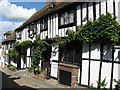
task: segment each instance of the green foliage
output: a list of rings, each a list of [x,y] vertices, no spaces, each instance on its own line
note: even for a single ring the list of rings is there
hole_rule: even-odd
[[[14,45],[15,49],[16,48],[20,47],[20,43],[19,42],[15,42]]]
[[[34,71],[36,67],[37,69],[39,66],[39,64],[42,52],[41,49],[45,44],[44,43],[42,40],[36,39],[35,42],[35,46],[33,51],[32,62],[32,66],[34,69]]]
[[[13,66],[10,64],[8,64],[7,67],[8,69],[13,71],[17,70],[17,67]]]
[[[10,58],[14,58],[18,56],[19,56],[19,54],[15,48],[11,49],[9,49],[8,52],[8,56],[9,54]]]
[[[94,21],[90,21],[90,19],[85,25],[81,26],[78,26],[78,32],[76,34],[76,39],[84,42],[95,42],[95,41],[99,42],[106,43],[106,40],[108,44],[109,42],[114,44],[119,42],[120,36],[119,37],[120,31],[120,26],[118,22],[114,20],[117,18],[111,15],[113,14],[107,13],[106,15],[102,14],[98,19]]]
[[[102,82],[98,82],[97,81],[98,87],[102,87],[103,89],[107,89],[104,87],[106,87],[108,83],[106,83],[106,76]]]
[[[113,79],[114,82],[116,82],[115,89],[116,90],[120,90],[120,78],[119,80]]]
[[[32,41],[31,40],[27,40],[22,42],[21,41],[20,46],[26,47],[31,45],[32,43]]]
[[[31,40],[27,40],[25,41],[24,41],[20,43],[19,42],[15,42],[15,45],[13,45],[17,48],[18,47],[26,47],[32,45],[32,41]]]
[[[92,82],[91,86],[87,87],[93,89],[98,89],[92,85],[94,84]]]
[[[7,66],[8,68],[13,65],[9,64]]]
[[[116,17],[109,13],[105,14],[107,15],[102,14],[98,19],[94,21],[88,20],[88,22],[87,23],[83,25],[77,26],[77,32],[75,32],[71,30],[67,30],[67,35],[69,36],[65,39],[59,39],[59,37],[58,38],[59,40],[58,43],[55,44],[60,44],[65,45],[63,44],[74,42],[72,41],[88,42],[88,43],[95,42],[104,43],[102,44],[113,43],[111,44],[115,45],[120,42],[119,39],[120,41],[120,27],[119,23],[115,20],[116,18]]]
[[[40,60],[41,56],[42,52],[41,54],[41,49],[38,47],[36,47],[33,51],[32,63],[32,67],[37,68],[39,65]]]
[[[29,67],[27,68],[30,73],[33,72],[34,72],[34,68],[33,67]]]

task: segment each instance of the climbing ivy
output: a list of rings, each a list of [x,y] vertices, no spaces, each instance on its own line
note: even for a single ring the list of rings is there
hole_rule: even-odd
[[[107,15],[102,14],[98,19],[94,21],[90,21],[90,19],[85,25],[81,26],[78,26],[78,33],[77,31],[76,36],[77,40],[80,40],[84,42],[98,42],[105,43],[109,43],[109,42],[114,44],[119,42],[120,38],[120,26],[118,22],[116,21],[116,17],[109,13],[105,14]]]
[[[36,67],[37,69],[39,66],[39,64],[42,52],[41,49],[44,45],[44,43],[42,40],[41,41],[39,36],[36,36],[36,40],[34,42],[34,47],[32,59],[32,66],[34,69],[34,71]]]
[[[31,40],[27,40],[20,43],[18,42],[16,42],[14,46],[17,47],[26,47],[32,45],[32,41]]]
[[[109,13],[105,14],[107,15],[102,14],[99,18],[94,21],[90,20],[88,20],[86,24],[78,26],[77,27],[77,31],[75,32],[72,30],[67,30],[67,33],[68,37],[64,39],[58,40],[60,41],[56,44],[64,44],[69,43],[73,41],[78,41],[91,43],[92,42],[97,42],[105,44],[110,43],[112,43],[114,45],[118,44],[120,41],[120,26],[118,22],[116,21],[116,17]]]
[[[19,54],[15,48],[11,49],[9,49],[8,52],[8,56],[9,54],[10,58],[14,58],[18,56],[19,56]]]

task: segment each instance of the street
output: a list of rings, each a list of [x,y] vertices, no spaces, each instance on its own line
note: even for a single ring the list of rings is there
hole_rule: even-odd
[[[0,71],[2,74],[2,86],[3,90],[7,88],[24,88],[25,90],[25,88],[29,90],[30,89],[35,90],[33,89],[46,88],[63,88],[65,87],[55,84],[57,83],[52,83],[44,81],[34,78],[28,74],[26,70],[22,70],[14,72],[6,69]]]

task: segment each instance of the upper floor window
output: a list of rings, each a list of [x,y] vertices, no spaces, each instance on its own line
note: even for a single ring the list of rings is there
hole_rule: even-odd
[[[35,36],[33,35],[37,33],[37,23],[33,23],[29,25],[29,31],[28,29],[29,35],[29,37],[32,38]]]
[[[18,31],[17,34],[17,39],[21,39],[21,31]]]
[[[74,16],[74,10],[68,10],[70,11],[66,11],[64,12],[59,14],[59,26],[64,25],[71,24],[69,23],[74,23],[74,18],[75,14]]]
[[[48,28],[48,19],[43,19],[45,20],[41,20],[40,23],[40,30],[47,30]]]

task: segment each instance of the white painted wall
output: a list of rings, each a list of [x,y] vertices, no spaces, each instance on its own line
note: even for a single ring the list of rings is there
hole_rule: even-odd
[[[88,85],[88,72],[89,66],[88,68],[89,64],[89,61],[87,60],[82,60],[82,75],[81,84],[84,85]]]
[[[88,18],[89,20],[93,20],[93,2],[89,2],[88,5]]]
[[[96,19],[98,19],[100,15],[100,11],[99,2],[96,2],[96,7],[95,5],[96,9]]]
[[[96,44],[92,43],[91,46],[91,59],[100,59],[100,44]]]
[[[30,67],[31,66],[31,62],[30,51],[30,47],[28,47],[27,50],[27,67]]]
[[[113,75],[113,79],[119,80],[120,78],[120,64],[114,64],[114,69],[113,73],[114,71]],[[113,88],[115,88],[114,84],[115,86],[116,84],[113,80]]]
[[[57,78],[58,76],[58,63],[54,62],[51,62],[51,73],[50,73],[52,77],[53,77]]]
[[[55,46],[57,47],[52,47],[51,57],[50,61],[51,67],[51,73],[50,73],[52,77],[53,77],[57,78],[58,76],[58,62],[53,62],[56,61],[58,61],[59,57],[58,58],[59,53],[58,49],[59,51],[59,46]],[[53,60],[54,60],[55,61],[53,61]]]
[[[89,58],[89,45],[87,43],[83,43],[82,56],[82,58]]]
[[[104,1],[102,2],[101,3],[101,14],[106,14],[106,2]]]
[[[90,65],[91,63],[90,68],[90,85],[93,84],[93,86],[97,87],[97,83],[99,76],[99,71],[100,61],[91,61]]]
[[[112,47],[109,45],[105,45],[103,48],[103,59],[106,60],[111,60],[112,62]]]
[[[15,63],[12,61],[9,62],[14,66],[17,67],[17,63]]]
[[[109,63],[103,62],[102,65],[101,78],[101,83],[103,81],[106,76],[106,82],[108,82],[107,86],[105,87],[109,88],[110,86],[111,75],[111,71],[112,63]]]
[[[86,9],[87,5],[87,3],[84,3],[82,6],[82,24],[86,24],[87,20],[87,9],[86,11],[87,7]]]

